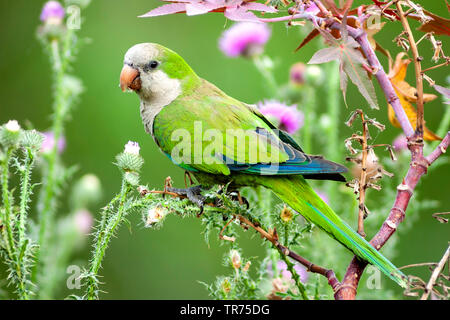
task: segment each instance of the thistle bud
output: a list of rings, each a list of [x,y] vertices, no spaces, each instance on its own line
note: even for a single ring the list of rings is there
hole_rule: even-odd
[[[17,121],[15,120],[10,120],[0,128],[0,143],[6,147],[11,147],[16,148],[21,138],[21,128]]]
[[[84,175],[75,183],[72,194],[71,201],[74,208],[86,208],[90,206],[99,202],[101,198],[101,183],[99,179],[95,174],[91,174]]]
[[[44,136],[40,133],[35,130],[27,130],[23,132],[22,139],[22,145],[26,148],[28,148],[34,151],[37,151],[41,149],[42,144],[44,140]]]
[[[87,210],[84,209],[77,211],[74,216],[76,229],[82,234],[85,235],[89,234],[92,228],[93,224],[93,219],[92,214]]]
[[[304,84],[305,82],[305,78],[306,66],[304,63],[298,62],[291,66],[290,71],[290,82],[295,85],[300,86]]]
[[[61,25],[62,21],[63,20],[65,15],[65,11],[61,4],[57,1],[48,1],[44,6],[41,13],[40,18],[40,20],[46,24],[47,25]]]
[[[119,154],[116,158],[118,167],[119,167],[125,171],[130,172],[138,172],[142,166],[144,162],[143,158],[139,154],[140,149],[139,144],[135,142],[129,141],[125,146],[123,153]],[[136,178],[136,174],[134,175],[128,175],[129,181],[133,185],[137,184]]]
[[[221,286],[222,290],[226,296],[229,292],[230,292],[232,287],[231,284],[231,283],[228,278],[226,278],[222,281]]]
[[[230,260],[233,267],[236,270],[240,269],[241,265],[241,259],[240,255],[238,251],[233,249],[233,250],[230,251]]]
[[[325,76],[322,70],[319,66],[314,65],[310,65],[306,68],[306,72],[305,79],[306,77],[306,82],[312,86],[321,86],[324,81]]]

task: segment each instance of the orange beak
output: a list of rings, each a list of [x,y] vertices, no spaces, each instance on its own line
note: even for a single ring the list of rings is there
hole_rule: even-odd
[[[124,92],[128,89],[135,91],[139,90],[141,87],[141,83],[140,74],[138,70],[129,66],[130,65],[124,65],[120,75],[120,87],[123,92]]]

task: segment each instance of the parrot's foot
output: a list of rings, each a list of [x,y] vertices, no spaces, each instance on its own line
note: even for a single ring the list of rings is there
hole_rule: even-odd
[[[193,187],[184,188],[184,189],[168,187],[167,191],[175,193],[181,195],[186,196],[189,200],[195,204],[200,208],[200,212],[196,216],[199,217],[203,214],[205,202],[206,198],[201,194],[202,189],[201,185],[193,186]]]

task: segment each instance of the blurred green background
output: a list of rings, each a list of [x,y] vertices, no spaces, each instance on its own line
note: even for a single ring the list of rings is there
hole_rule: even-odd
[[[112,1],[94,0],[82,14],[83,23],[80,35],[91,39],[90,43],[83,47],[75,64],[74,73],[83,80],[85,91],[80,102],[72,114],[73,118],[66,130],[67,148],[63,157],[66,165],[79,164],[78,176],[87,173],[95,173],[101,180],[104,188],[103,205],[120,189],[120,174],[112,162],[128,140],[138,141],[145,161],[141,181],[159,189],[167,176],[171,176],[178,186],[183,186],[183,171],[170,163],[169,159],[160,153],[151,138],[144,132],[139,113],[137,95],[123,94],[118,87],[118,80],[124,54],[129,47],[140,42],[157,42],[175,50],[183,56],[199,75],[209,80],[237,99],[252,103],[268,98],[262,79],[251,62],[244,59],[228,59],[220,52],[217,45],[219,36],[232,23],[219,14],[187,17],[183,14],[146,19],[136,17],[163,3],[155,0]],[[131,230],[124,225],[108,250],[101,274],[105,283],[103,298],[128,299],[207,299],[207,292],[198,281],[212,282],[217,275],[227,272],[221,261],[226,248],[215,239],[208,246],[203,239],[200,220],[169,217],[160,231],[145,230],[139,215],[130,216]],[[0,65],[0,124],[15,118],[22,124],[29,119],[38,130],[45,131],[49,128],[52,102],[50,71],[48,60],[35,36],[43,1],[16,0],[4,1],[0,1],[0,30],[1,36]],[[397,265],[439,260],[449,240],[448,226],[436,222],[430,215],[435,212],[448,211],[450,168],[445,165],[431,175],[423,178],[418,187],[423,198],[440,200],[440,206],[432,211],[424,212],[409,233],[401,237],[398,258],[392,261]],[[277,61],[276,75],[279,82],[287,82],[289,66],[298,61],[308,62],[313,53],[315,45],[309,45],[295,54],[294,49],[302,39],[298,27],[288,28],[282,23],[272,25],[273,33],[265,52]],[[377,138],[376,143],[389,143],[401,132],[388,124],[386,108],[383,98],[376,83],[381,109],[367,112],[388,126]],[[435,130],[446,106],[438,99],[426,105],[427,126]],[[399,33],[400,25],[397,21],[381,32],[375,37],[394,54],[400,51],[391,40]],[[258,238],[244,232],[240,239],[247,257],[263,255],[264,250]],[[341,117],[344,122],[353,108],[362,107],[367,110],[367,105],[353,86],[349,84],[348,97],[349,110],[342,107]],[[449,17],[443,1],[417,1],[440,16]],[[438,84],[445,86],[448,70],[442,68],[429,73]],[[431,46],[425,42],[420,51],[425,56],[424,67],[430,66]],[[342,122],[342,137],[350,135],[351,131]],[[88,256],[88,245],[77,258],[85,260]],[[414,84],[412,67],[408,74],[408,80]],[[67,207],[63,203],[59,214],[65,214]],[[432,88],[425,84],[425,92],[434,93]],[[448,39],[443,39],[445,49],[449,48]],[[388,280],[383,278],[383,285],[391,286]],[[100,205],[92,211],[98,216]],[[317,108],[324,110],[320,100]],[[69,291],[60,293],[62,298],[66,295]],[[406,172],[395,172],[402,177]],[[323,93],[327,88],[319,88]]]

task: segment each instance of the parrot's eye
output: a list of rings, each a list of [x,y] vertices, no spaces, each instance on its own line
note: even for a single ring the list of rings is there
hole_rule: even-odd
[[[153,60],[149,62],[148,66],[150,69],[154,69],[158,67],[159,63],[157,61]]]

